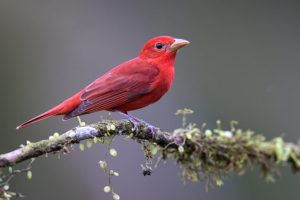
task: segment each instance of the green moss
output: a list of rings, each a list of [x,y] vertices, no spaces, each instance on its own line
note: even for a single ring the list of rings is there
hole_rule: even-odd
[[[232,130],[224,130],[221,125],[221,121],[219,119],[216,124],[216,128],[212,131],[208,129],[200,129],[191,124],[189,124],[182,128],[175,130],[173,135],[185,137],[186,141],[184,145],[178,147],[178,151],[173,148],[168,148],[160,150],[162,154],[163,159],[174,158],[180,166],[184,180],[188,180],[193,182],[202,181],[206,181],[208,185],[215,185],[219,186],[223,185],[223,178],[233,172],[240,174],[244,173],[248,168],[254,164],[259,167],[265,180],[272,183],[278,175],[278,171],[277,169],[280,164],[291,160],[294,164],[295,168],[300,169],[300,157],[299,152],[295,152],[292,148],[287,145],[282,138],[278,137],[270,141],[266,141],[265,137],[250,130],[237,129],[235,126],[237,122],[231,122],[230,126]]]

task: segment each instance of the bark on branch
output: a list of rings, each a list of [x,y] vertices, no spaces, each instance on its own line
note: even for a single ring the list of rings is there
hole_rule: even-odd
[[[213,130],[202,130],[191,124],[182,128],[177,129],[172,132],[165,132],[158,130],[152,131],[147,127],[142,125],[137,133],[133,133],[133,127],[132,123],[126,120],[103,120],[98,123],[77,127],[70,130],[63,134],[54,136],[48,139],[28,144],[23,147],[7,153],[0,155],[0,169],[15,165],[29,159],[38,157],[45,154],[54,153],[60,151],[67,151],[69,145],[89,139],[102,138],[107,136],[126,135],[133,139],[146,141],[145,152],[154,155],[158,152],[162,154],[162,159],[175,158],[182,169],[182,174],[187,180],[196,181],[205,179],[215,184],[221,184],[221,177],[229,172],[235,172],[239,174],[243,172],[250,166],[256,165],[260,168],[266,178],[277,174],[277,167],[283,163],[289,163],[294,171],[300,171],[300,149],[299,145],[285,142],[279,137],[267,142],[264,137],[249,130],[243,131],[232,126],[231,130],[222,130],[220,126]]]
[[[91,139],[96,138],[94,137],[101,138],[107,136],[108,132],[110,136],[119,135],[129,135],[133,133],[133,127],[132,123],[126,120],[118,120],[114,121],[108,120],[104,120],[97,123],[83,126],[76,127],[68,131],[61,135],[51,137],[47,140],[43,140],[33,143],[31,143],[23,147],[7,153],[0,155],[0,168],[8,167],[29,159],[38,157],[42,155],[57,152],[62,150],[66,147],[71,144],[79,143],[84,140]],[[181,144],[183,141],[183,137],[179,136],[173,136],[169,133],[158,130],[153,132],[145,126],[141,125],[138,133],[133,136],[133,138],[156,142],[158,144],[163,147],[168,144]]]

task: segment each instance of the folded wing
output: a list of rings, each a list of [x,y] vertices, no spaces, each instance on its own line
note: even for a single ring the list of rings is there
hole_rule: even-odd
[[[157,79],[160,72],[159,68],[143,60],[136,58],[120,65],[110,71],[94,81],[94,82],[85,88],[83,93],[81,96],[82,103],[75,109],[71,112],[65,115],[64,118],[65,120],[81,115],[93,112],[104,110],[113,110],[117,107],[125,104],[135,100],[140,97],[147,94],[153,90],[154,86],[153,84]]]

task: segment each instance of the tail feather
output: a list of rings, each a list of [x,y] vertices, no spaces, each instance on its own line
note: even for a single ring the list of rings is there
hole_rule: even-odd
[[[58,112],[61,110],[61,106],[59,105],[49,110],[48,111],[41,114],[23,123],[16,127],[17,131],[18,130],[23,127],[36,122],[40,121],[49,117],[56,116],[54,115],[59,115],[62,113]]]
[[[68,113],[74,109],[81,103],[80,96],[82,92],[83,91],[80,91],[73,96],[63,102],[55,107],[27,121],[16,127],[17,130],[28,125],[42,120],[48,118],[52,116],[61,115]]]
[[[27,121],[16,127],[17,130],[19,130],[19,129],[28,125],[32,123],[34,123],[40,121],[49,117],[53,115],[49,114],[45,113],[46,114],[42,114]]]

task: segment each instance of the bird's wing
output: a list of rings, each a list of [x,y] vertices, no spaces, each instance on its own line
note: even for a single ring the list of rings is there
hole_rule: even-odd
[[[98,111],[103,110],[109,110],[129,102],[133,101],[142,96],[152,91],[154,87],[152,83],[157,79],[160,72],[159,68],[147,62],[140,59],[133,59],[118,66],[94,81],[94,82],[85,88],[81,96],[82,103],[75,109],[71,112],[65,115],[64,118],[65,120],[80,115],[84,114]]]

